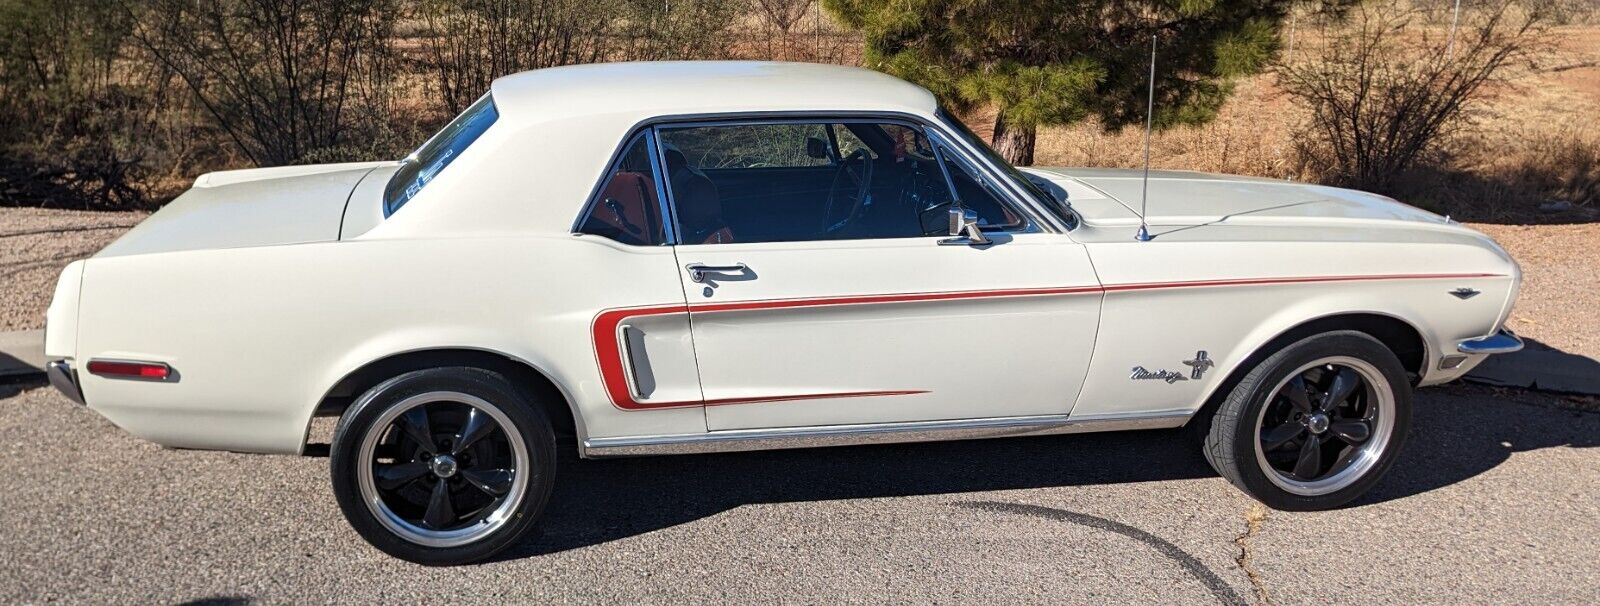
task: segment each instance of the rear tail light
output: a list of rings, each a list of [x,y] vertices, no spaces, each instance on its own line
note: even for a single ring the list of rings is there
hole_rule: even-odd
[[[93,375],[117,378],[128,378],[164,381],[170,378],[172,374],[172,368],[165,363],[115,360],[90,360],[86,367],[87,371]]]

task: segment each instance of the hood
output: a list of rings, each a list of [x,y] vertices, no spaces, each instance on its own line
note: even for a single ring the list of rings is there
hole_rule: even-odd
[[[201,249],[250,247],[338,240],[341,218],[352,190],[372,169],[387,163],[363,163],[281,167],[208,173],[198,178],[193,187],[95,255],[105,257]]]
[[[1148,186],[1147,221],[1153,226],[1192,226],[1205,224],[1302,226],[1307,225],[1395,226],[1452,225],[1446,218],[1376,194],[1311,184],[1239,176],[1177,171],[1151,171]],[[1067,188],[1069,200],[1087,223],[1098,226],[1137,225],[1143,184],[1143,170],[1130,169],[1031,168],[1027,170]]]

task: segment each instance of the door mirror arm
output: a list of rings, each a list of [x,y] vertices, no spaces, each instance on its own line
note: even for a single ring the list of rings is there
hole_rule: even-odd
[[[948,210],[950,238],[939,240],[939,245],[958,245],[981,246],[992,244],[992,242],[980,229],[978,216],[975,211],[957,206]]]

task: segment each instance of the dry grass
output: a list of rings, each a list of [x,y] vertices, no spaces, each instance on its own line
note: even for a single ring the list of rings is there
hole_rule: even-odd
[[[1212,123],[1203,126],[1178,128],[1156,134],[1151,140],[1151,163],[1152,167],[1253,175],[1289,179],[1301,177],[1294,163],[1290,132],[1301,115],[1273,84],[1271,76],[1259,76],[1239,83],[1236,93]],[[1143,163],[1142,130],[1131,128],[1109,133],[1093,122],[1070,126],[1044,129],[1039,134],[1036,161],[1042,165],[1117,167],[1139,167]]]
[[[1476,220],[1504,222],[1593,220],[1600,209],[1600,125],[1593,122],[1600,113],[1600,25],[1572,25],[1553,28],[1548,34],[1549,49],[1539,54],[1533,66],[1514,73],[1508,81],[1491,89],[1485,102],[1469,116],[1470,125],[1435,150],[1428,164],[1403,177],[1395,194],[1412,203]],[[1243,80],[1215,122],[1204,126],[1179,128],[1155,134],[1151,142],[1153,167],[1195,170],[1313,181],[1319,179],[1318,166],[1301,166],[1294,154],[1293,140],[1306,112],[1275,87],[1272,73]],[[1040,165],[1127,167],[1142,166],[1142,131],[1136,128],[1107,133],[1094,123],[1042,129],[1035,158]],[[1315,51],[1315,42],[1303,33],[1291,61]],[[1576,210],[1560,213],[1539,212],[1539,206],[1559,202],[1571,204]],[[988,128],[989,115],[969,116],[981,133]]]

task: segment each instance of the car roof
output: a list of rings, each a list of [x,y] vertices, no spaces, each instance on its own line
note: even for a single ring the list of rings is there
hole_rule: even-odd
[[[927,115],[937,110],[937,101],[927,90],[885,74],[861,68],[803,63],[745,61],[676,61],[586,64],[534,70],[501,77],[493,82],[491,91],[502,119],[527,123],[585,116],[614,115],[620,119],[639,119],[663,116],[743,112],[770,112],[815,110],[894,112]]]

